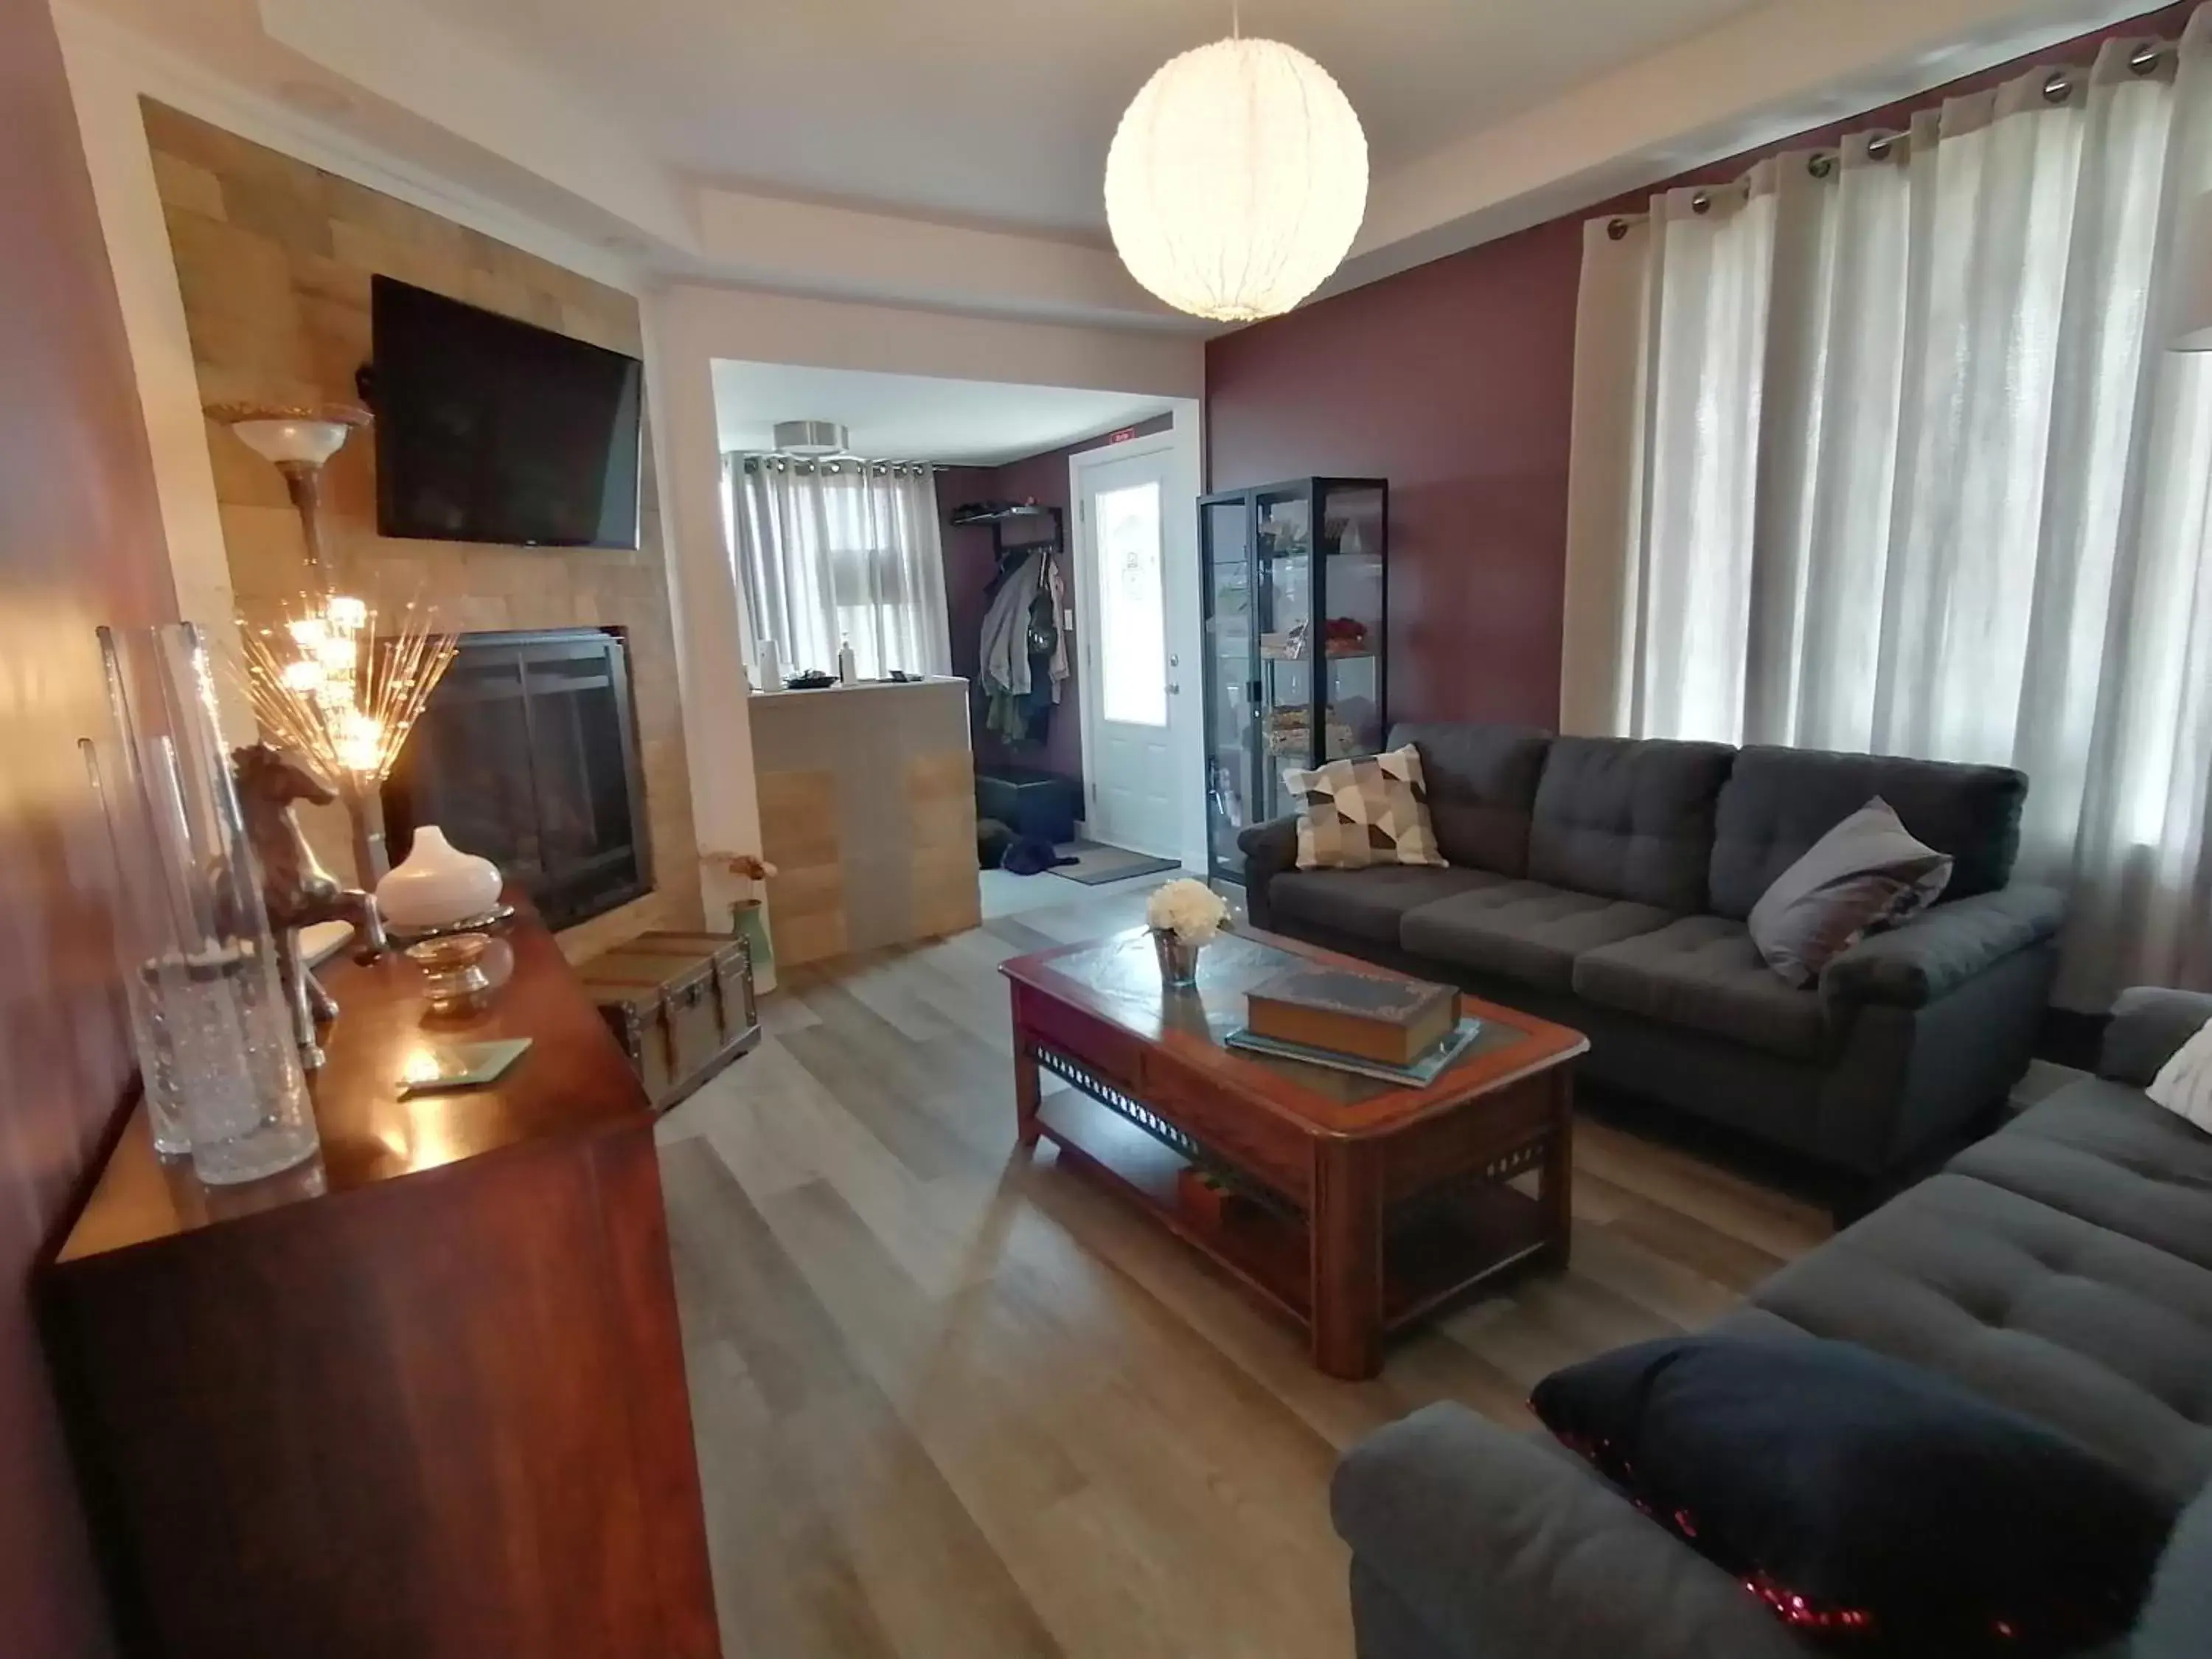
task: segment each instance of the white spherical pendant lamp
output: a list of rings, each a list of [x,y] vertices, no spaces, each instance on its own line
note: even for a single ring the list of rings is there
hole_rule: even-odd
[[[1105,205],[1115,247],[1132,276],[1149,291],[1180,311],[1218,320],[1248,321],[1287,312],[1318,288],[1348,253],[1364,216],[1368,185],[1368,146],[1358,115],[1328,73],[1308,56],[1279,42],[1242,38],[1221,40],[1175,58],[1152,76],[1125,112],[1109,149],[1105,176]]]

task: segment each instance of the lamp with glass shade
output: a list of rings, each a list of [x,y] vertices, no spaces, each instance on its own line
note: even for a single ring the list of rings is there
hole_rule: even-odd
[[[208,414],[280,471],[301,520],[310,580],[298,606],[273,628],[242,623],[246,688],[260,726],[307,762],[337,794],[350,822],[356,882],[370,890],[390,870],[380,791],[416,718],[454,655],[455,638],[439,630],[429,611],[411,603],[382,620],[370,602],[343,588],[326,549],[321,525],[320,480],[325,465],[372,416],[357,405],[233,403],[210,406]]]
[[[209,416],[228,428],[240,441],[277,467],[301,520],[309,565],[316,589],[326,592],[336,586],[336,574],[330,567],[321,534],[319,493],[322,468],[345,444],[354,431],[371,422],[368,410],[342,402],[305,405],[233,402],[209,407]]]

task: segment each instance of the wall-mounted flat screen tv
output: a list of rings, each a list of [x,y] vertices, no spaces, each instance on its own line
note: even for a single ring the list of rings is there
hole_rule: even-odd
[[[372,284],[374,365],[365,384],[375,416],[379,534],[389,538],[553,546],[635,548],[639,534],[641,364],[635,359],[378,275]]]

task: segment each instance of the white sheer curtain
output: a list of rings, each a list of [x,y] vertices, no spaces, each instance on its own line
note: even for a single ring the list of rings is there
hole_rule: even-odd
[[[933,472],[928,467],[849,461],[804,462],[780,457],[731,454],[725,459],[726,507],[730,540],[755,641],[773,640],[786,670],[834,669],[840,644],[850,641],[860,678],[882,678],[896,668],[915,673],[949,674],[951,656],[940,525]]]
[[[1577,363],[1563,720],[1568,730],[1770,743],[2014,764],[2030,776],[2021,874],[2068,886],[2071,908],[2061,1000],[2097,1008],[2126,982],[2212,983],[2212,867],[2204,843],[2212,755],[2212,571],[2206,518],[2212,469],[2212,359],[2165,349],[2185,219],[2212,183],[2212,8],[2176,43],[2112,42],[2092,67],[2043,71],[1917,117],[1908,134],[1856,136],[1834,153],[1783,155],[1729,188],[1669,192],[1643,216],[1588,227]]]

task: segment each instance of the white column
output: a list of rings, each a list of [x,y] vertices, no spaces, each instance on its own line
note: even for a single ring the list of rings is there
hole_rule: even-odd
[[[708,348],[681,311],[654,294],[644,307],[648,387],[696,832],[700,851],[757,854],[763,850],[743,646],[750,627],[726,543],[721,507],[720,452]],[[727,877],[718,860],[702,863],[702,888],[709,926],[726,927],[731,902],[744,896],[744,882]]]

